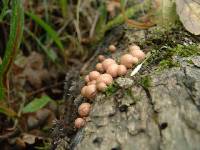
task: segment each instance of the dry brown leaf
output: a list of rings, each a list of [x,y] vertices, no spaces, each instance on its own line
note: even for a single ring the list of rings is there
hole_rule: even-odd
[[[44,139],[42,137],[33,135],[34,134],[23,133],[22,135],[22,139],[25,143],[30,144],[34,144],[37,138],[38,139]]]
[[[193,34],[198,35],[200,35],[200,0],[176,0],[176,5],[177,5],[176,9],[181,21],[186,29]]]
[[[29,57],[25,58],[27,59],[26,62],[27,62],[25,67],[24,68],[23,75],[32,86],[36,88],[36,89],[41,88],[42,84],[42,82],[43,80],[48,78],[49,76],[48,71],[44,68],[44,64],[42,55],[40,55],[40,54],[36,52],[32,52]]]

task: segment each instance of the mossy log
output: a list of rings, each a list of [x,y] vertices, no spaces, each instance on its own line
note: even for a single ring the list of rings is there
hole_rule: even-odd
[[[130,29],[125,26],[120,26],[108,33],[105,39],[97,48],[99,54],[107,55],[107,57],[113,57],[118,61],[120,55],[127,52],[128,45],[134,43],[139,45],[146,53],[151,51],[151,56],[144,64],[142,68],[136,76],[130,77],[131,69],[125,77],[119,77],[115,79],[115,83],[111,90],[104,93],[99,93],[96,98],[92,100],[92,109],[85,127],[75,132],[73,125],[73,120],[77,114],[77,108],[80,103],[87,100],[83,98],[79,95],[80,89],[83,85],[83,81],[79,77],[78,71],[76,77],[69,91],[69,79],[66,83],[66,104],[67,102],[65,123],[70,125],[65,131],[62,126],[57,128],[62,129],[62,137],[58,140],[54,141],[55,149],[95,150],[177,150],[196,150],[200,149],[200,73],[199,38],[189,34],[180,27],[167,31],[160,31],[156,28],[147,30],[138,30]],[[117,52],[113,54],[109,53],[106,48],[113,42],[117,47]],[[93,70],[97,61],[95,56],[86,71]],[[177,45],[182,45],[182,48],[178,54],[174,49],[177,49]],[[164,66],[164,60],[169,60]],[[182,56],[183,52],[188,55]],[[73,96],[69,93],[75,93]],[[190,53],[193,49],[194,53]],[[196,45],[196,47],[189,47]]]

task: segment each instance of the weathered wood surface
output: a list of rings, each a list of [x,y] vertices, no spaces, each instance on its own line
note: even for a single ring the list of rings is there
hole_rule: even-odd
[[[86,125],[83,129],[79,130],[69,143],[65,142],[65,146],[57,146],[57,149],[93,150],[174,150],[200,150],[200,56],[195,56],[188,58],[176,58],[180,65],[181,66],[164,70],[158,73],[151,73],[147,72],[151,79],[151,84],[147,89],[137,83],[137,79],[130,77],[130,73],[125,77],[120,77],[115,80],[118,86],[118,90],[110,95],[100,94],[93,100],[92,109]],[[145,31],[131,31],[131,37],[129,31],[122,32],[120,31],[119,37],[116,41],[118,43],[119,50],[116,54],[112,54],[112,57],[117,58],[126,51],[126,47],[131,43],[140,40],[145,40]],[[103,49],[116,40],[116,38],[112,39],[112,34],[110,34],[105,41],[98,49]],[[71,99],[76,107],[78,105],[85,100],[78,94]],[[93,68],[97,60],[94,60],[89,68]]]

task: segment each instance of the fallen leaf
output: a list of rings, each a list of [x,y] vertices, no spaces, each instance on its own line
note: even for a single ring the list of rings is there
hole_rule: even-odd
[[[47,105],[49,101],[50,102],[52,99],[50,97],[46,96],[42,96],[41,98],[36,98],[28,104],[23,108],[22,112],[25,113],[35,112]]]
[[[34,144],[35,142],[36,136],[29,134],[24,134],[22,138],[24,142],[30,144]]]
[[[23,132],[22,137],[23,142],[27,143],[28,144],[34,144],[37,138],[38,139],[42,139],[42,137],[36,136],[32,134],[24,133]]]
[[[44,68],[44,64],[42,55],[40,55],[40,54],[36,52],[32,52],[29,57],[25,58],[27,59],[22,62],[27,62],[25,66],[24,67],[23,73],[20,75],[22,76],[27,79],[27,80],[34,88],[38,89],[42,87],[42,81],[43,81],[49,77],[49,75],[47,69]]]
[[[200,33],[200,0],[176,0],[176,10],[179,16],[181,21],[186,29],[190,32],[195,35],[199,35]]]

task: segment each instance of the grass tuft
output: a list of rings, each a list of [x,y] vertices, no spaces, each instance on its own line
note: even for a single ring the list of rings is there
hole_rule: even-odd
[[[13,0],[12,3],[12,11],[10,24],[10,32],[8,42],[6,47],[5,54],[3,58],[2,63],[0,66],[0,100],[4,100],[6,84],[7,80],[7,76],[13,61],[17,53],[17,51],[20,45],[22,36],[23,35],[24,21],[24,13],[23,4],[22,0]]]

